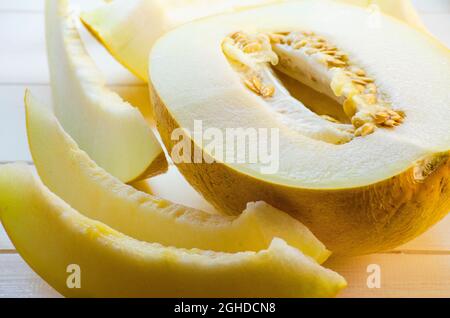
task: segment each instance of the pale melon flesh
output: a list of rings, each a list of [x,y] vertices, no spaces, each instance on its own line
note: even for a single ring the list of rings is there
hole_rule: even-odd
[[[222,13],[228,13],[263,5],[285,2],[286,0],[198,0],[191,1],[167,0],[115,0],[90,11],[81,13],[81,19],[86,26],[110,52],[119,62],[144,81],[148,81],[148,55],[155,41],[166,32],[182,24],[198,19]],[[414,8],[409,0],[337,0],[343,2],[368,8],[373,11],[378,10],[398,18],[417,28],[424,29],[423,25]]]
[[[122,181],[126,182],[161,173],[167,170],[167,163],[162,149],[152,130],[138,109],[126,102],[118,95],[107,88],[102,75],[85,49],[79,35],[67,0],[46,0],[46,34],[49,64],[55,113],[66,130],[77,142],[99,165]]]
[[[211,252],[196,249],[188,250],[141,242],[124,235],[103,224],[84,217],[48,190],[31,172],[28,167],[19,165],[2,165],[0,169],[0,218],[10,238],[21,255],[36,272],[61,294],[72,297],[333,297],[346,285],[345,280],[333,271],[323,268],[313,260],[279,239],[275,239],[267,249],[257,252],[245,252],[233,254]]]
[[[204,130],[234,128],[278,128],[280,135],[279,168],[276,174],[261,174],[263,162],[248,164],[227,163],[199,164],[182,163],[177,165],[193,186],[218,208],[233,214],[239,213],[248,201],[262,200],[289,213],[305,223],[333,252],[345,254],[360,254],[389,249],[416,237],[445,216],[450,209],[449,162],[450,136],[450,55],[449,50],[427,35],[382,14],[374,25],[368,10],[329,1],[301,1],[270,6],[206,19],[185,25],[163,36],[154,46],[149,62],[152,97],[160,132],[167,147],[171,150],[178,141],[172,140],[171,133],[178,127],[193,132],[195,120],[202,120]],[[320,116],[309,110],[286,89],[278,78],[278,71],[309,86],[340,106],[348,121],[340,123]],[[317,38],[318,49],[310,51],[310,37]],[[362,76],[346,75],[350,68]],[[321,43],[333,50],[324,54]],[[252,74],[260,78],[252,83]],[[301,43],[305,36],[308,44]]]
[[[235,217],[208,214],[208,213],[172,203],[154,196],[138,191],[110,175],[92,161],[64,131],[50,110],[36,101],[28,92],[25,97],[28,139],[32,156],[39,175],[46,186],[71,206],[88,217],[102,222],[123,233],[137,239],[182,248],[198,248],[225,252],[258,251],[266,248],[274,238],[279,237],[294,247],[321,263],[327,259],[330,253],[321,242],[317,240],[311,232],[298,221],[286,214],[262,202],[249,204],[241,216]]]

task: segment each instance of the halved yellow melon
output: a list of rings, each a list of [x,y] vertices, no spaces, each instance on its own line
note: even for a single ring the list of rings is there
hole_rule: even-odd
[[[57,195],[73,207],[88,217],[102,222],[123,233],[137,239],[182,248],[197,248],[225,252],[258,251],[266,248],[274,238],[279,237],[292,246],[299,249],[304,253],[322,263],[329,257],[330,253],[321,242],[317,240],[311,232],[298,221],[286,214],[262,202],[249,204],[241,216],[235,217],[216,215],[178,205],[142,192],[122,183],[99,167],[90,159],[64,131],[52,113],[45,107],[36,102],[28,92],[25,97],[28,138],[33,159],[38,172],[44,183]]]
[[[119,62],[144,81],[148,81],[148,55],[155,41],[166,32],[182,24],[201,18],[221,13],[232,12],[268,4],[285,2],[286,0],[188,0],[181,1],[177,0],[115,0],[89,12],[82,13],[81,18],[86,27],[91,31]],[[372,5],[379,5],[371,8],[374,10],[378,8],[387,13],[405,21],[413,26],[424,29],[423,25],[409,0],[337,0],[368,8]]]
[[[313,260],[279,239],[275,239],[268,249],[258,252],[246,252],[231,254],[197,250],[188,250],[141,242],[124,235],[103,224],[84,217],[52,193],[37,180],[26,166],[14,165],[0,166],[0,218],[10,238],[21,255],[36,272],[58,291],[66,296],[77,297],[333,297],[346,285],[345,280],[338,274],[319,265]],[[79,269],[79,288],[75,288],[67,283],[72,275],[66,271],[72,267]]]
[[[441,219],[450,210],[449,161],[450,139],[450,55],[448,50],[430,37],[386,16],[381,16],[376,26],[370,23],[370,13],[359,8],[330,1],[302,1],[287,3],[211,18],[185,25],[163,36],[154,46],[149,63],[154,105],[160,132],[170,152],[178,149],[179,140],[171,135],[180,126],[184,132],[194,132],[196,121],[202,120],[203,130],[219,130],[224,137],[230,128],[275,130],[279,132],[276,173],[264,172],[264,160],[254,162],[225,161],[218,154],[227,152],[222,142],[214,151],[203,146],[187,133],[197,152],[202,151],[216,160],[215,164],[182,162],[177,165],[193,186],[218,208],[231,214],[239,213],[247,202],[262,200],[296,217],[306,225],[334,252],[349,254],[369,253],[392,248],[417,236]],[[280,78],[280,74],[291,79],[291,85],[306,85],[329,99],[330,114],[317,114],[293,96]],[[342,120],[331,115],[331,109],[339,110]],[[205,146],[212,140],[200,140]]]
[[[149,126],[137,108],[123,101],[119,96],[108,89],[102,76],[94,64],[84,47],[70,13],[67,0],[47,0],[46,5],[46,26],[48,54],[55,113],[64,127],[80,146],[84,150],[103,168],[124,182],[132,181],[136,179],[161,173],[167,171],[167,164],[163,150]]]

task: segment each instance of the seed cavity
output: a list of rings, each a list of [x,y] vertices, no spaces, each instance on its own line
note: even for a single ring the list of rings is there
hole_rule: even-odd
[[[230,58],[240,63],[241,73],[245,73],[243,80],[246,86],[255,93],[264,98],[272,98],[275,92],[275,86],[264,83],[260,73],[259,67],[267,63],[274,65],[278,63],[278,56],[272,51],[271,42],[269,36],[264,34],[260,34],[252,36],[240,32],[236,32],[225,40],[223,47],[225,54]]]
[[[383,92],[379,89],[375,78],[370,76],[363,68],[352,62],[348,54],[329,42],[325,37],[318,35],[311,31],[288,32],[249,34],[242,32],[236,32],[225,39],[223,43],[223,50],[231,64],[242,77],[243,82],[247,88],[267,101],[272,110],[285,116],[290,116],[291,120],[284,117],[283,121],[287,123],[293,128],[292,124],[296,124],[299,131],[310,137],[337,144],[347,143],[356,137],[363,137],[372,134],[379,128],[393,128],[402,124],[406,117],[405,113],[399,110],[394,110],[391,103]],[[302,103],[291,96],[274,73],[272,67],[292,78],[332,98],[341,104],[352,125],[345,125],[330,116],[319,116],[304,110],[296,110],[292,107],[306,108]],[[316,133],[308,133],[303,130],[311,129]],[[303,121],[299,114],[306,116]]]
[[[279,62],[278,55],[272,50],[272,34],[266,34],[248,35],[242,32],[237,32],[226,38],[223,43],[223,50],[231,65],[241,77],[243,83],[248,89],[264,99],[268,107],[267,110],[275,114],[278,120],[292,129],[310,138],[320,140],[328,143],[337,144],[347,143],[354,138],[354,128],[352,125],[342,124],[331,118],[324,118],[311,111],[298,100],[291,96],[280,80],[273,71],[272,66],[276,66]],[[251,47],[252,49],[245,53],[246,47]],[[253,51],[257,47],[261,47],[260,51]]]

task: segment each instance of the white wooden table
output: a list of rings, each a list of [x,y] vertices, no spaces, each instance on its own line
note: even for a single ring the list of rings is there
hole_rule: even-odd
[[[0,162],[19,161],[32,161],[28,149],[24,122],[23,95],[25,88],[30,88],[41,100],[50,102],[49,80],[45,48],[43,10],[43,0],[0,0]],[[348,289],[342,293],[341,297],[450,297],[450,216],[421,237],[391,252],[355,258],[331,260],[326,265],[336,270],[348,279],[349,285]],[[43,281],[28,267],[17,253],[0,226],[0,297],[59,297],[57,293]],[[88,44],[88,48],[105,74],[111,87],[128,100],[145,111],[148,106],[146,86],[116,63],[85,31],[83,36]],[[213,212],[212,208],[185,182],[175,168],[171,167],[169,173],[151,180],[149,184],[153,193],[173,201]],[[414,0],[424,21],[431,31],[450,47],[450,0]],[[373,264],[381,268],[381,289],[370,289],[367,285],[367,267]],[[98,4],[98,0],[73,0],[84,8]]]

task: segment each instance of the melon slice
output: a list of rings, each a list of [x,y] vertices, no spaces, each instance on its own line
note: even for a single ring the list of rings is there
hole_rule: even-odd
[[[171,137],[177,127],[192,133],[198,120],[203,120],[203,132],[212,129],[221,131],[225,137],[228,128],[279,130],[279,150],[273,158],[279,167],[275,173],[263,171],[267,163],[260,157],[258,162],[227,160],[217,154],[224,153],[226,145],[222,143],[214,149],[203,147],[203,152],[217,161],[209,165],[210,159],[194,164],[185,160],[178,163],[178,167],[193,186],[218,208],[231,214],[239,213],[247,202],[263,200],[301,220],[334,252],[345,254],[362,254],[393,248],[419,235],[445,216],[450,209],[449,160],[450,138],[450,57],[448,49],[429,36],[387,16],[381,16],[377,29],[367,22],[371,13],[356,7],[327,1],[302,1],[282,4],[206,19],[185,25],[163,36],[154,46],[150,60],[150,78],[152,85],[152,97],[161,135],[171,154],[180,141]],[[339,107],[343,120],[314,112],[292,95],[289,87],[285,86],[280,74],[315,91],[330,100],[329,109]],[[211,139],[198,141],[186,134],[196,149],[211,143]]]
[[[82,13],[81,18],[86,26],[110,52],[119,62],[144,81],[148,81],[148,55],[156,39],[168,31],[182,24],[201,18],[225,12],[231,12],[267,4],[284,2],[287,0],[199,0],[189,1],[167,0],[116,0],[103,5],[92,11]],[[392,1],[388,0],[338,0],[368,8],[372,4],[378,5],[380,9],[387,13],[402,19],[412,25],[423,29],[423,25],[409,0]]]
[[[167,163],[162,149],[151,129],[137,108],[123,101],[118,95],[107,88],[100,72],[96,67],[84,47],[70,13],[67,0],[48,0],[46,4],[46,26],[48,54],[55,113],[66,130],[89,155],[103,168],[121,180],[125,182],[161,173],[167,171]]]
[[[198,248],[225,252],[258,251],[266,248],[275,237],[279,237],[322,264],[331,254],[319,240],[302,224],[288,215],[262,202],[249,204],[241,216],[235,217],[215,215],[178,205],[139,191],[122,183],[99,167],[88,157],[64,131],[52,113],[36,101],[28,92],[25,97],[28,137],[32,156],[39,175],[48,188],[73,207],[88,217],[102,222],[123,233],[139,240],[182,248]]]
[[[124,235],[101,223],[92,220],[80,214],[46,188],[32,174],[26,166],[14,165],[0,166],[0,218],[10,238],[19,252],[33,269],[52,286],[65,296],[80,297],[333,297],[346,285],[345,280],[338,274],[319,265],[313,260],[276,238],[268,248],[259,252],[243,252],[234,254],[220,253],[195,249],[188,250],[141,242]],[[66,269],[71,265],[78,265],[80,270],[80,289],[70,289],[66,282],[70,280]]]

